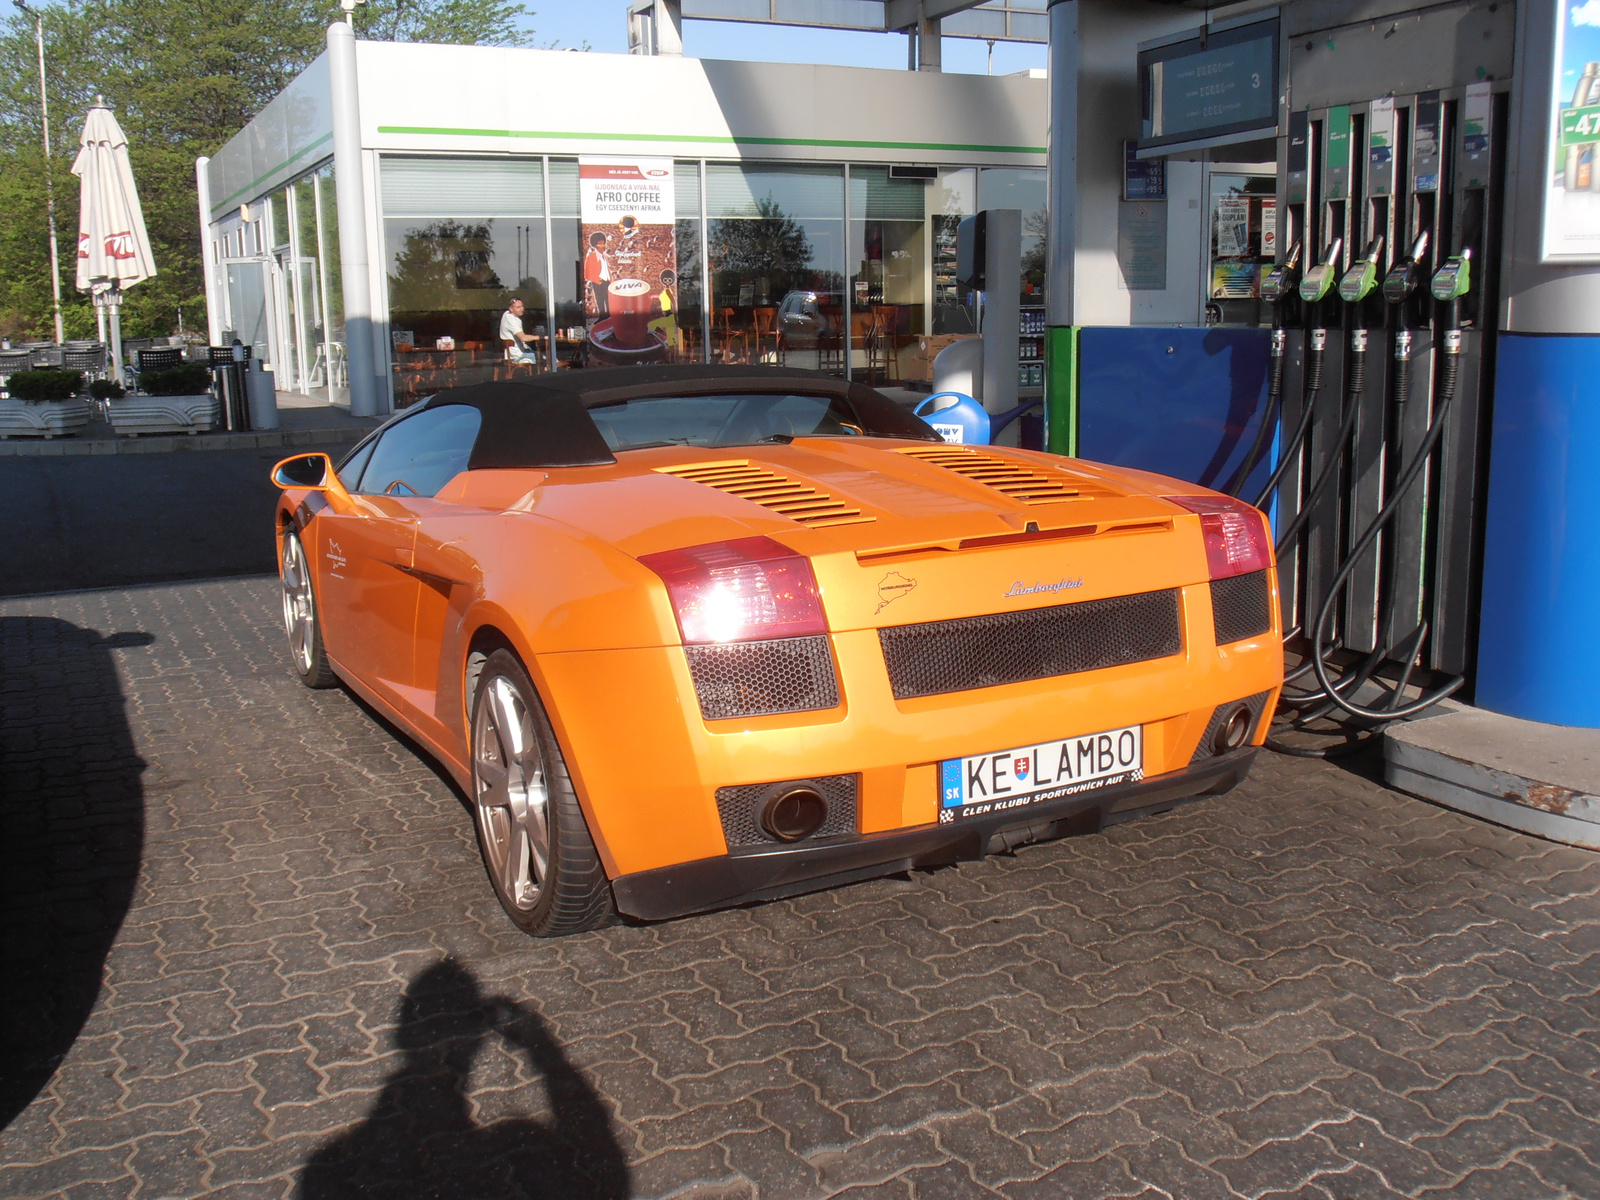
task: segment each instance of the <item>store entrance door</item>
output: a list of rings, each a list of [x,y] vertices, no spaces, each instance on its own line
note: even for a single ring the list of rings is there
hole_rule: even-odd
[[[242,343],[251,348],[252,357],[262,362],[265,368],[276,370],[282,358],[279,331],[282,326],[282,313],[276,283],[277,265],[274,259],[263,256],[224,259],[222,263],[225,279],[224,297],[226,302],[225,327]]]

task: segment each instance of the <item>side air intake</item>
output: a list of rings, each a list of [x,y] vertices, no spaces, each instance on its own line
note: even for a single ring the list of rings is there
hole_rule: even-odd
[[[873,522],[876,518],[811,486],[751,464],[746,459],[655,468],[659,472],[705,485],[752,502],[809,527],[823,527]]]

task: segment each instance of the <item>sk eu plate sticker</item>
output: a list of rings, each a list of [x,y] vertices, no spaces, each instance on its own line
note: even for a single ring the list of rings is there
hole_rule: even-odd
[[[1142,726],[1133,726],[1064,740],[941,762],[940,822],[997,812],[1143,778]]]

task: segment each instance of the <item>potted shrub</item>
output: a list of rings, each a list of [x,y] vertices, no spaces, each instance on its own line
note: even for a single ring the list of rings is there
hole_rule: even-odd
[[[89,409],[78,395],[83,383],[83,372],[54,369],[40,369],[19,372],[6,378],[7,397],[0,400],[0,437],[23,436],[42,436],[48,438],[79,433],[88,425]]]
[[[179,433],[194,434],[211,429],[216,419],[216,403],[210,389],[211,378],[209,369],[201,364],[185,363],[167,370],[145,372],[138,378],[141,393],[108,398],[106,405],[110,422],[117,434],[132,435],[143,433]]]

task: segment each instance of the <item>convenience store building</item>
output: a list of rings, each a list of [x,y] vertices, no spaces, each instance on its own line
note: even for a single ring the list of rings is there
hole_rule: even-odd
[[[1023,212],[1023,303],[1043,303],[1047,89],[1045,79],[466,46],[357,42],[336,25],[325,53],[212,158],[198,162],[212,342],[239,338],[275,371],[277,388],[349,399],[355,412],[392,410],[440,388],[504,376],[512,371],[497,333],[511,298],[521,298],[533,362],[514,364],[515,371],[548,371],[612,359],[595,352],[594,264],[584,264],[595,226],[580,197],[585,163],[626,161],[668,173],[673,274],[665,288],[653,272],[653,321],[664,356],[691,361],[779,361],[892,384],[915,373],[924,336],[972,332],[971,308],[953,280],[955,224],[982,208]],[[636,231],[619,222],[601,247],[624,244]]]

